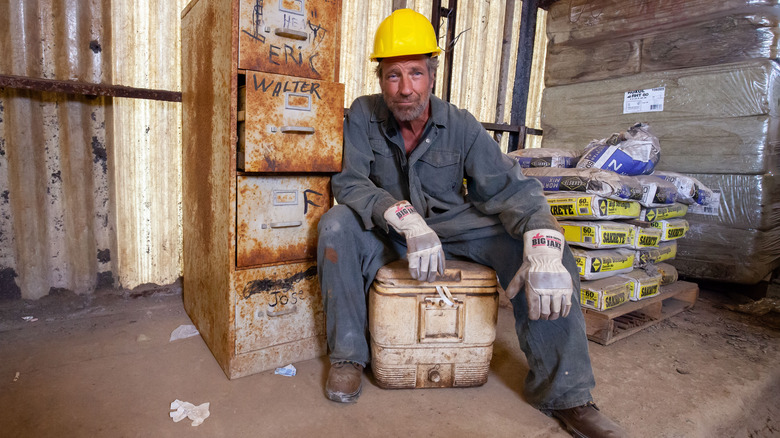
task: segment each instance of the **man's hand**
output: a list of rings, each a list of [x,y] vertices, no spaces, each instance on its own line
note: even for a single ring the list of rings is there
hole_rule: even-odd
[[[406,238],[408,263],[411,277],[419,281],[426,281],[431,282],[435,280],[437,273],[443,276],[445,267],[445,259],[440,240],[436,234],[426,223],[422,216],[418,214],[412,205],[407,201],[400,201],[385,211],[384,216],[388,223],[400,234]]]
[[[559,316],[566,317],[569,313],[571,306],[571,296],[573,288],[571,276],[562,263],[562,258],[564,243],[563,235],[558,231],[546,229],[524,232],[524,261],[506,290],[507,296],[511,299],[516,295],[524,283],[529,315],[530,320],[545,319],[554,320]]]

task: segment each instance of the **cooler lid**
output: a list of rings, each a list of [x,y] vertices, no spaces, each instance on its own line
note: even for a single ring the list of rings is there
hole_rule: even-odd
[[[385,293],[394,293],[393,287],[403,287],[408,294],[408,288],[435,288],[435,286],[447,286],[451,288],[492,288],[488,290],[482,290],[483,293],[489,293],[494,291],[498,282],[494,270],[479,263],[451,260],[447,260],[444,276],[440,276],[433,282],[419,281],[411,278],[406,260],[398,260],[384,266],[378,270],[375,280],[375,284],[383,287]],[[398,289],[397,293],[403,293],[404,289]]]

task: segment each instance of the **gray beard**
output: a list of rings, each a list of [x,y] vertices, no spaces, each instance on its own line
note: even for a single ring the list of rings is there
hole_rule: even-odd
[[[408,122],[416,119],[421,116],[424,110],[425,110],[430,99],[431,92],[429,88],[421,99],[420,104],[414,107],[406,109],[401,109],[392,99],[388,99],[385,95],[385,101],[397,121],[402,122]]]

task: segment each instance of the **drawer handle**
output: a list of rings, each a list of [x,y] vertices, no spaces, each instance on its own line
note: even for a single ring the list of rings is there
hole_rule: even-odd
[[[289,222],[275,222],[270,224],[271,228],[282,228],[297,227],[302,225],[302,221],[293,221]]]
[[[274,312],[269,311],[271,310],[266,310],[266,315],[270,317],[275,317],[282,316],[294,313],[296,313],[297,307],[293,305],[286,309],[280,311]]]
[[[275,28],[274,33],[279,36],[288,38],[298,40],[304,41],[308,39],[308,34],[304,32],[286,28]]]
[[[315,133],[315,128],[311,127],[295,126],[283,126],[279,129],[282,133],[295,132],[302,133],[311,134]]]

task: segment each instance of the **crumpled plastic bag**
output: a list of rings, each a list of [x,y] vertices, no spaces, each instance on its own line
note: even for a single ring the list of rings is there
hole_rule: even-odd
[[[297,372],[297,369],[291,364],[288,365],[284,367],[280,367],[275,369],[275,374],[290,377],[295,376]]]
[[[175,411],[168,413],[175,423],[187,418],[192,420],[191,426],[197,426],[203,423],[203,421],[210,415],[209,408],[210,404],[209,401],[198,406],[193,405],[192,403],[186,402],[177,399],[170,404],[170,409]]]
[[[195,326],[190,324],[184,324],[186,325],[181,325],[174,330],[171,334],[169,342],[172,342],[176,340],[183,339],[199,335],[199,332]]]
[[[586,146],[582,156],[575,167],[580,168],[598,168],[612,171],[624,175],[644,175],[652,173],[660,158],[660,144],[658,138],[651,133],[649,125],[642,123],[637,123],[624,132],[614,134],[607,138],[592,141]]]

